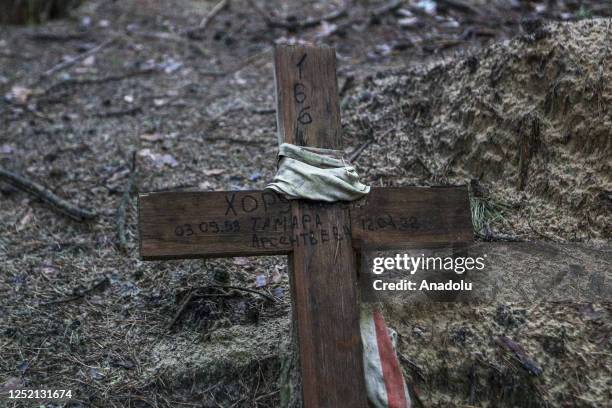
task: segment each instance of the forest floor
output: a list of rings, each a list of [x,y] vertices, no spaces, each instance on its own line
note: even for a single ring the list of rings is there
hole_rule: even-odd
[[[231,1],[204,28],[198,27],[217,3],[208,1],[90,0],[67,19],[30,27],[0,27],[0,124],[0,166],[45,185],[61,197],[99,214],[95,221],[77,222],[53,210],[49,205],[0,181],[0,391],[17,387],[74,390],[73,406],[117,407],[278,406],[279,353],[289,335],[290,301],[285,257],[143,262],[138,258],[136,193],[159,190],[207,190],[260,189],[274,174],[277,153],[272,56],[273,44],[284,41],[324,43],[336,47],[346,149],[348,153],[372,139],[356,165],[370,185],[472,184],[477,234],[481,239],[544,240],[556,245],[574,244],[597,252],[592,256],[609,260],[612,210],[610,47],[612,6],[592,2],[464,1],[332,2]],[[526,406],[601,406],[610,399],[610,305],[552,307],[545,304],[526,306],[492,305],[480,308],[441,307],[413,313],[389,308],[391,326],[398,332],[403,367],[424,406],[471,406],[500,397],[498,404],[515,404],[517,392],[535,395]],[[496,362],[490,339],[501,334],[524,340],[529,352],[543,356],[543,377],[534,378]],[[227,275],[233,284],[274,294],[280,301],[271,303],[256,295],[234,290],[223,301],[207,296],[206,287]],[[544,21],[579,21],[547,29]],[[118,238],[119,225],[126,225],[125,245]],[[493,381],[496,385],[501,397],[486,394]],[[0,399],[0,406],[33,406]],[[478,381],[457,378],[465,373]],[[190,302],[177,314],[188,295]]]

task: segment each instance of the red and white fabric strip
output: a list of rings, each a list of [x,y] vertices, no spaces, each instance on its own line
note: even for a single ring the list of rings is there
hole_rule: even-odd
[[[411,402],[395,350],[393,346],[389,332],[381,312],[364,306],[361,312],[360,328],[364,352],[364,365],[366,386],[369,401],[376,408],[411,408]]]

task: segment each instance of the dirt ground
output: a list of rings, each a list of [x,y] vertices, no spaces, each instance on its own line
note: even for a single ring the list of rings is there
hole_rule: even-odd
[[[369,142],[356,164],[371,185],[471,184],[475,233],[483,240],[535,240],[580,245],[609,255],[612,219],[611,58],[612,6],[604,2],[453,1],[351,2],[339,17],[307,27],[299,23],[342,9],[340,2],[231,1],[204,29],[196,29],[217,3],[209,1],[87,1],[69,18],[29,27],[0,27],[0,166],[40,182],[65,199],[98,212],[96,220],[77,223],[36,199],[0,181],[0,391],[16,386],[74,390],[74,401],[56,406],[131,407],[274,407],[279,405],[278,375],[290,328],[287,267],[284,257],[142,262],[137,254],[136,192],[183,189],[219,190],[263,188],[275,171],[276,146],[271,47],[278,41],[309,41],[336,46],[347,154]],[[389,306],[389,323],[397,331],[403,369],[422,406],[605,406],[612,398],[610,305],[499,305],[476,307],[439,306],[415,310]],[[534,376],[502,352],[495,342],[501,335],[515,339],[536,359],[544,372]],[[222,281],[276,295],[278,303],[247,292],[211,293],[209,285]],[[35,405],[0,399],[0,406],[17,407]],[[126,224],[125,247],[118,238],[118,225]],[[72,64],[65,62],[82,52],[91,53]],[[548,27],[546,20],[570,21]]]

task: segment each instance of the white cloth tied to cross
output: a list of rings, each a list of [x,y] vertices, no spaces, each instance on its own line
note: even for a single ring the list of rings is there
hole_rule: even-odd
[[[306,199],[330,202],[343,201],[354,201],[368,194],[371,188],[361,183],[355,168],[344,160],[342,151],[336,150],[306,147],[283,143],[279,149],[279,164],[277,172],[272,182],[266,186],[289,199]],[[376,408],[411,408],[411,402],[389,331],[380,312],[366,305],[361,309],[360,328],[362,342],[366,389],[370,405]]]
[[[342,151],[337,150],[305,147],[284,143],[279,146],[279,164],[277,172],[272,182],[265,188],[273,190],[289,199],[305,199],[330,202],[343,201],[353,201],[360,198],[369,193],[370,187],[361,183],[358,175],[354,166],[350,165],[344,160]]]

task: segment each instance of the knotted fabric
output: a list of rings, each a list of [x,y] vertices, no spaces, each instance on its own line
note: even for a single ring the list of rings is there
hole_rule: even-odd
[[[277,172],[272,182],[266,186],[289,199],[305,199],[329,202],[344,201],[354,201],[369,193],[370,187],[360,183],[355,167],[350,165],[344,160],[342,151],[337,150],[305,147],[284,143],[279,146],[279,164]]]
[[[279,149],[279,166],[273,181],[266,186],[289,199],[306,199],[330,202],[343,201],[354,201],[368,194],[371,188],[360,182],[356,170],[343,159],[343,153],[338,150],[324,149],[298,146],[284,142]],[[376,408],[411,408],[411,402],[394,347],[391,334],[385,323],[381,312],[368,306],[363,306],[361,310],[360,327],[362,342],[366,389],[370,405]]]

